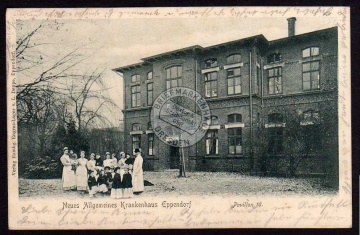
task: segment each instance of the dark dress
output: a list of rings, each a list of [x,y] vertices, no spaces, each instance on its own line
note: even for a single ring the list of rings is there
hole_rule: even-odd
[[[98,184],[101,185],[103,184],[108,185],[108,177],[105,173],[105,175],[99,175],[98,180]]]
[[[98,184],[96,178],[93,176],[89,176],[88,181],[88,185],[90,189],[91,191],[95,185],[97,188]]]
[[[117,189],[122,188],[122,184],[120,175],[121,174],[115,173],[112,186],[113,189]]]
[[[130,173],[125,173],[123,176],[122,184],[122,188],[132,188],[132,177]]]
[[[101,157],[98,159],[95,158],[96,163],[95,166],[99,167],[103,167],[103,161]]]

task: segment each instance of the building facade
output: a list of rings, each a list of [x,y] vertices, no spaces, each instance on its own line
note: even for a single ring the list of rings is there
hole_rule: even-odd
[[[330,28],[299,35],[295,35],[295,18],[288,18],[289,37],[269,41],[262,35],[255,36],[208,47],[195,46],[144,58],[141,63],[114,69],[114,71],[121,74],[124,80],[124,146],[126,152],[131,153],[134,148],[140,147],[143,153],[145,170],[155,171],[178,168],[180,149],[163,143],[154,133],[150,119],[150,113],[154,99],[167,89],[182,86],[195,90],[205,98],[211,110],[211,125],[204,137],[194,145],[182,149],[187,171],[230,171],[257,174],[275,175],[325,174],[338,169],[338,105],[337,100],[338,72],[338,45],[337,28]]]

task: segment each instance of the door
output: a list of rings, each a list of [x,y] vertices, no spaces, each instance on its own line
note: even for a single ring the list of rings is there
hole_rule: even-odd
[[[177,147],[170,146],[170,169],[179,169],[179,160],[180,162],[179,148]]]

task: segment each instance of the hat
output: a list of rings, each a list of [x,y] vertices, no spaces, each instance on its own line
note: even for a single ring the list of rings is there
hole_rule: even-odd
[[[115,173],[119,168],[120,170],[120,167],[116,167],[114,170]]]
[[[120,152],[120,155],[125,154],[125,152]]]
[[[110,170],[110,168],[111,167],[107,166],[103,169],[108,170],[106,169]]]
[[[140,153],[142,151],[138,148],[137,148],[133,151],[136,153]]]
[[[64,147],[63,149],[64,151],[69,149],[67,148],[69,147]]]
[[[110,152],[106,152],[106,155],[110,155]]]

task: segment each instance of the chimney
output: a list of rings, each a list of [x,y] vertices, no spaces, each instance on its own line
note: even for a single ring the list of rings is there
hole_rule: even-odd
[[[295,23],[296,19],[295,17],[292,17],[287,19],[288,21],[288,36],[291,37],[289,36],[294,36],[295,34]]]

